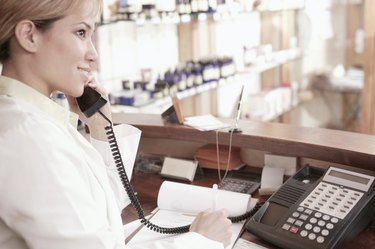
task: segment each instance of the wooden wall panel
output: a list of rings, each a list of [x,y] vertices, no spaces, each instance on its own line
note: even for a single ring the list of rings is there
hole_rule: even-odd
[[[363,4],[348,4],[347,9],[347,20],[346,24],[347,28],[346,27],[347,32],[346,37],[347,42],[346,53],[345,64],[346,68],[354,66],[363,66],[363,53],[356,53],[355,48],[355,44],[356,34],[357,30],[364,27],[363,20],[364,11]]]
[[[364,64],[365,80],[362,95],[361,123],[361,132],[375,135],[375,17],[374,13],[375,7],[375,1],[371,0],[366,0],[364,9],[365,13],[365,47]]]

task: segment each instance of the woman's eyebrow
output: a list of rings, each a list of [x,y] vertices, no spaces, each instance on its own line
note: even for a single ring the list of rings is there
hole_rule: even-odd
[[[92,30],[93,28],[91,25],[86,22],[82,22],[78,23],[78,25],[81,24],[85,25],[89,30]]]

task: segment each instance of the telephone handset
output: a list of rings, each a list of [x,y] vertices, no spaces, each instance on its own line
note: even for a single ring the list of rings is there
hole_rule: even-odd
[[[353,238],[371,222],[375,214],[375,173],[350,167],[343,168],[332,166],[325,170],[307,165],[293,176],[289,178],[279,190],[273,194],[246,224],[247,230],[281,248],[294,249],[333,249],[340,248],[343,243]]]
[[[101,94],[97,92],[97,91],[90,87],[86,86],[83,93],[80,97],[76,98],[77,103],[81,111],[83,112],[86,117],[90,117],[98,111],[102,107],[107,103],[107,100],[102,97]]]
[[[106,133],[119,176],[124,188],[125,189],[132,204],[135,209],[140,220],[143,224],[151,230],[159,232],[159,233],[168,234],[184,233],[189,231],[190,225],[178,227],[171,228],[161,227],[152,223],[144,217],[145,215],[140,203],[133,190],[128,177],[126,173],[125,169],[119,149],[117,143],[115,135],[113,130],[112,123],[100,110],[107,102],[99,93],[90,87],[85,87],[84,92],[82,96],[77,98],[76,100],[79,107],[86,117],[90,117],[97,112],[105,119],[109,122],[109,125],[105,127]],[[239,222],[246,219],[250,217],[260,208],[260,204],[257,204],[253,209],[239,216],[233,217],[228,218],[233,222]]]

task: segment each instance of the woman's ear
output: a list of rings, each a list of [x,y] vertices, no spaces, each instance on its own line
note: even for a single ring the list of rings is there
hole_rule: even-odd
[[[16,25],[15,30],[15,37],[18,42],[19,46],[23,48],[24,50],[28,52],[33,53],[37,51],[37,29],[35,25],[32,21],[28,20],[22,20]]]

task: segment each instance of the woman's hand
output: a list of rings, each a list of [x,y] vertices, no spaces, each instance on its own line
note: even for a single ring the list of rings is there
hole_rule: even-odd
[[[195,232],[200,234],[212,240],[218,241],[223,243],[224,247],[230,244],[232,234],[231,227],[231,221],[227,218],[228,216],[227,211],[224,209],[217,211],[213,211],[210,209],[206,210],[206,211],[199,213],[191,225],[190,230],[191,232]]]
[[[82,113],[77,104],[76,99],[70,96],[66,96],[70,107],[70,110],[78,114],[81,121],[87,125],[90,131],[90,136],[98,140],[106,141],[107,139],[104,128],[109,125],[108,121],[103,118],[99,113],[95,113],[92,117],[88,118]],[[101,94],[103,98],[107,99],[107,104],[103,106],[100,110],[109,120],[112,120],[110,105],[108,99],[108,95],[106,91],[96,83],[93,78],[88,82],[87,86],[92,88]]]

